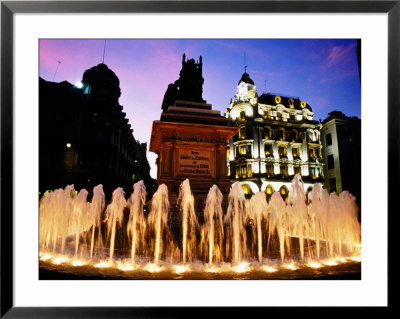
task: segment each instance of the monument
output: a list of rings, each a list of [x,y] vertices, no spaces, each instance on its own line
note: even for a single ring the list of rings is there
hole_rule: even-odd
[[[197,215],[201,215],[207,194],[212,186],[216,184],[223,194],[225,205],[230,188],[230,182],[227,170],[226,154],[227,154],[228,141],[239,129],[228,125],[229,120],[221,115],[220,111],[212,110],[212,105],[207,103],[202,97],[202,88],[204,81],[202,74],[202,56],[197,63],[192,59],[187,60],[183,53],[182,66],[179,78],[175,83],[168,85],[162,104],[162,112],[159,121],[153,121],[150,145],[150,151],[157,153],[157,185],[166,184],[169,191],[169,198],[172,208],[176,205],[179,194],[179,186],[185,179],[189,179],[193,194],[195,199]]]

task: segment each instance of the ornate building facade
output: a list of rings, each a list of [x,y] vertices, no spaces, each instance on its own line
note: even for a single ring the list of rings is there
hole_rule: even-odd
[[[133,130],[119,101],[121,93],[118,76],[104,64],[100,64],[85,71],[81,83],[73,85],[65,81],[58,83],[52,82],[39,78],[39,192],[51,190],[73,184],[77,190],[84,188],[90,191],[97,185],[102,183],[106,196],[111,196],[112,191],[118,187],[123,187],[126,193],[132,192],[133,184],[139,180],[144,180],[149,193],[155,185],[155,181],[150,176],[150,167],[146,157],[147,145],[136,140],[133,135]]]
[[[276,95],[269,93],[258,96],[255,85],[249,75],[245,72],[239,82],[237,88],[237,92],[226,111],[226,117],[230,119],[232,125],[239,127],[239,131],[229,142],[227,158],[228,173],[232,182],[240,181],[247,196],[263,190],[269,196],[275,191],[279,191],[283,197],[287,196],[292,179],[297,173],[302,176],[306,192],[315,182],[323,182],[323,174],[322,147],[320,137],[321,124],[313,119],[313,113],[310,105],[298,98]]]

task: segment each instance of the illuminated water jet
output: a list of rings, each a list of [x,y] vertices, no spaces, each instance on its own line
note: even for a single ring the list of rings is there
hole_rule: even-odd
[[[39,213],[39,255],[40,265],[56,265],[58,269],[71,268],[78,272],[97,269],[107,273],[114,271],[125,276],[135,276],[144,270],[150,273],[161,273],[169,278],[175,274],[181,278],[197,272],[200,279],[209,274],[214,277],[234,274],[271,273],[278,274],[290,270],[297,270],[293,275],[300,274],[302,269],[321,271],[325,267],[350,266],[361,262],[361,228],[357,218],[358,208],[352,195],[347,192],[330,194],[317,183],[306,197],[301,178],[298,174],[293,181],[286,202],[277,191],[267,200],[265,194],[260,192],[247,199],[239,182],[233,184],[228,197],[228,206],[225,215],[222,207],[223,195],[215,184],[210,188],[203,207],[203,211],[195,211],[195,200],[188,180],[183,181],[179,190],[178,207],[170,209],[167,185],[160,185],[149,202],[150,212],[146,215],[144,209],[147,194],[143,181],[134,184],[131,196],[126,200],[123,188],[115,188],[110,202],[106,206],[102,185],[94,187],[91,202],[87,201],[88,193],[85,189],[76,192],[73,185],[44,194],[40,200]],[[202,215],[205,219],[200,223],[197,217]],[[180,229],[178,233],[173,233],[173,229]]]

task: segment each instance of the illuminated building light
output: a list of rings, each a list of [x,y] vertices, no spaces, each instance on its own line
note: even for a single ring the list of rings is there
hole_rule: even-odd
[[[80,81],[76,82],[74,85],[75,87],[80,89],[83,88],[83,83]]]

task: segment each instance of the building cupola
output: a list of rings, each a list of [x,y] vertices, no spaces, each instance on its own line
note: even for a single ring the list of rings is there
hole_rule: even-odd
[[[254,81],[250,78],[249,74],[245,72],[242,76],[238,83],[239,85],[242,82],[249,84],[254,85]]]
[[[118,104],[118,100],[121,94],[120,86],[119,85],[120,83],[118,78],[112,70],[108,68],[108,66],[102,63],[89,69],[84,72],[82,82],[85,88],[85,92],[90,95],[96,97],[104,98],[112,101]]]

